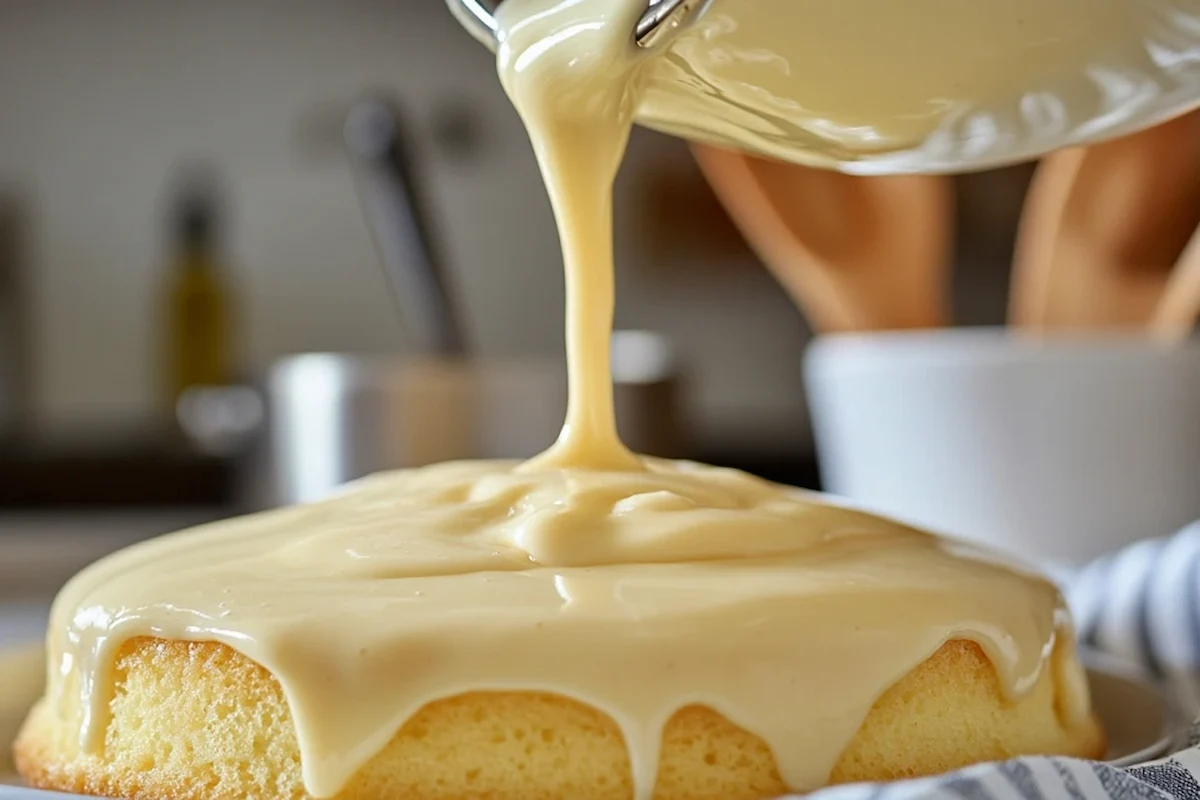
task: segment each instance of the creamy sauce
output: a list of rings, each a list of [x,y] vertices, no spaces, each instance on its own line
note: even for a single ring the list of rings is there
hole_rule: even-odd
[[[268,668],[282,685],[296,725],[306,790],[317,798],[334,795],[421,707],[436,699],[476,690],[537,690],[573,697],[610,715],[625,735],[638,800],[653,795],[662,727],[677,709],[705,703],[767,742],[788,785],[799,791],[819,787],[881,693],[951,639],[968,639],[982,645],[1010,698],[1019,698],[1041,678],[1069,624],[1061,597],[1049,583],[941,539],[734,471],[637,457],[616,436],[608,361],[613,305],[611,192],[627,137],[659,57],[633,48],[629,33],[643,6],[634,0],[507,0],[499,65],[502,81],[528,126],[561,229],[568,290],[569,415],[558,443],[526,463],[453,463],[374,476],[321,503],[238,519],[147,542],[97,563],[72,580],[55,603],[50,640],[49,703],[77,694],[83,699],[82,745],[91,752],[103,747],[116,651],[134,636],[221,642]],[[1055,679],[1067,723],[1078,723],[1089,713],[1081,669],[1067,646]]]
[[[674,711],[703,702],[770,743],[785,782],[799,790],[819,786],[881,692],[953,637],[980,642],[1014,698],[1034,685],[1067,618],[1054,587],[914,531],[728,470],[648,460],[642,472],[607,472],[583,468],[535,472],[512,464],[457,463],[370,478],[329,502],[239,519],[145,543],[98,563],[71,582],[54,611],[50,682],[62,691],[80,677],[87,704],[85,747],[102,747],[115,651],[132,636],[221,641],[268,668],[281,681],[297,727],[306,787],[316,797],[333,795],[426,702],[468,691],[524,689],[562,693],[605,711],[619,724],[629,748],[639,799],[652,795],[661,729]],[[1069,718],[1079,722],[1087,712],[1086,693],[1065,694]],[[1068,657],[1058,686],[1067,688],[1080,667]]]

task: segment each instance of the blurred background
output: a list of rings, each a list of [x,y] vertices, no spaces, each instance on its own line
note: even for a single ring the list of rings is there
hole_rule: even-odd
[[[547,444],[559,419],[563,325],[561,263],[553,220],[523,129],[498,84],[490,55],[465,34],[436,0],[209,0],[197,2],[55,0],[0,5],[0,593],[8,598],[7,630],[39,624],[52,591],[79,566],[127,542],[196,522],[288,501],[373,464],[363,427],[405,439],[387,458],[420,461],[449,454],[524,456]],[[810,333],[801,314],[744,244],[680,142],[638,129],[617,189],[618,328],[623,429],[644,449],[732,465],[798,486],[819,486],[800,364]],[[981,325],[1003,322],[1014,229],[1031,169],[1021,167],[958,179],[954,296],[959,323]],[[455,394],[460,372],[387,366],[406,356],[435,357],[464,351],[481,367],[471,380],[513,418],[462,411],[481,432],[468,442],[416,442],[411,420]],[[416,319],[430,303],[444,305],[438,319]]]

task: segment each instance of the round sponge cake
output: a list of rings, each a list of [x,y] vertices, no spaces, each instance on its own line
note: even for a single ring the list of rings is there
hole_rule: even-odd
[[[33,711],[18,740],[15,757],[21,774],[35,787],[138,800],[202,800],[249,796],[263,800],[305,798],[299,751],[287,703],[279,684],[267,670],[224,645],[140,638],[128,642],[117,657],[109,723],[100,753],[82,753],[78,741],[80,707],[51,710],[44,703]],[[522,692],[475,692],[432,702],[410,719],[337,795],[338,800],[458,800],[462,798],[624,800],[634,796],[629,757],[617,724],[597,710],[561,696]],[[1103,755],[1103,734],[1093,719],[1072,727],[1063,712],[1054,662],[1044,669],[1034,690],[1016,703],[1004,699],[994,667],[977,644],[952,640],[881,695],[832,770],[829,783],[886,780],[933,774],[969,764],[1025,754]],[[679,710],[664,730],[655,800],[759,800],[787,793],[767,743],[703,706]]]

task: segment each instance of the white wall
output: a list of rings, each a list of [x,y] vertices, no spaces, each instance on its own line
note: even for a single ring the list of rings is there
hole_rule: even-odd
[[[488,54],[458,29],[438,0],[15,0],[0,5],[0,186],[10,182],[28,193],[35,219],[32,258],[37,281],[38,417],[51,429],[78,422],[135,419],[155,408],[156,281],[161,277],[165,239],[158,207],[170,167],[180,158],[210,156],[224,167],[237,209],[228,247],[239,269],[247,357],[258,366],[289,352],[316,350],[390,351],[402,347],[402,334],[384,287],[345,165],[336,157],[317,158],[296,144],[298,124],[316,104],[347,101],[365,88],[392,87],[412,106],[426,138],[434,108],[451,98],[465,101],[478,111],[485,133],[481,151],[465,162],[428,151],[446,243],[476,343],[492,354],[561,352],[561,284],[556,235],[523,131],[497,84]],[[754,263],[693,272],[688,265],[647,270],[627,246],[621,263],[618,322],[626,326],[656,327],[677,338],[693,374],[695,412],[707,436],[723,439],[805,440],[799,373],[804,326],[777,288]],[[637,136],[629,167],[687,156],[676,144],[653,136]]]

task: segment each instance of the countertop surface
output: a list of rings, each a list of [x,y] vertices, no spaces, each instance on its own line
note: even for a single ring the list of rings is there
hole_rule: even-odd
[[[159,535],[226,516],[227,512],[222,507],[194,507],[156,510],[0,513],[0,646],[41,636],[50,605],[59,588],[74,574],[92,562],[128,545]]]
[[[12,600],[0,602],[0,649],[6,649],[10,646],[36,641],[44,636],[50,603],[40,598],[29,598],[21,600]]]
[[[47,443],[39,446],[4,443],[0,450],[0,509],[30,509],[175,506],[226,504],[234,502],[237,473],[235,461],[206,456],[153,440],[134,440],[117,443]]]

